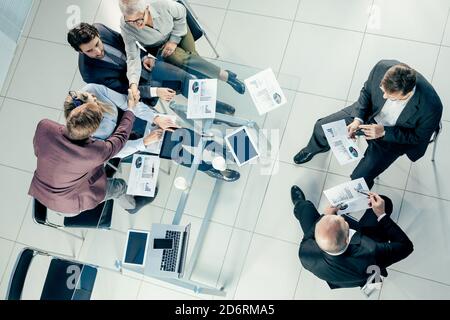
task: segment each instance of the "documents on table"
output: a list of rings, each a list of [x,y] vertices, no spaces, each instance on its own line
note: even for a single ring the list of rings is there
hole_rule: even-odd
[[[187,118],[189,119],[210,119],[215,118],[216,105],[217,95],[217,79],[197,79],[195,80],[189,80],[189,87],[188,99]]]
[[[146,152],[154,154],[160,154],[164,137],[165,132],[164,132],[160,140],[146,146]],[[158,129],[158,127],[152,123],[148,122],[145,130],[145,134],[144,137],[151,133],[152,130]],[[172,120],[175,124],[177,117],[174,115],[164,115],[160,114],[159,117],[168,118]]]
[[[245,80],[244,79],[245,84],[256,107],[260,115],[264,114],[277,108],[285,104],[287,100],[271,68],[269,68]]]
[[[338,214],[342,214],[354,212],[367,209],[369,208],[369,201],[367,196],[358,192],[357,190],[364,192],[368,192],[369,189],[363,177],[359,179],[353,180],[339,185],[332,188],[324,191],[324,194],[331,204],[333,206],[337,206],[338,204],[342,204],[347,205],[347,208],[343,210],[339,210]]]
[[[135,195],[149,197],[154,197],[156,187],[160,164],[160,160],[158,156],[146,155],[138,154],[134,154],[133,156],[131,169],[128,182],[127,194],[131,195]]]
[[[362,153],[354,141],[348,137],[347,127],[344,119],[339,121],[333,122],[326,124],[322,125],[324,133],[332,151],[340,165],[344,165],[358,160],[363,157]]]

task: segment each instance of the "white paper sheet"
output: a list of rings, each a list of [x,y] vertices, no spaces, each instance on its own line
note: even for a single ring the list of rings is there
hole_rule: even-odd
[[[189,87],[188,99],[187,118],[189,119],[210,119],[215,118],[216,107],[217,93],[217,79],[197,79],[195,80],[189,80]]]
[[[244,81],[246,86],[257,109],[260,115],[262,115],[268,112],[278,108],[285,104],[287,100],[276,78],[274,73],[271,68],[269,68],[245,80]]]
[[[367,193],[369,189],[363,177],[359,179],[353,180],[339,185],[324,191],[324,194],[333,207],[339,204],[346,204],[349,206],[347,208],[338,212],[338,214],[342,214],[354,212],[367,209],[369,208],[367,196],[356,191],[356,190],[360,190]]]
[[[155,196],[155,191],[158,177],[160,164],[160,160],[158,156],[142,155],[134,153],[131,168],[128,183],[127,194],[132,195],[151,197]]]
[[[345,120],[338,121],[322,125],[323,130],[325,134],[327,140],[333,153],[340,165],[345,165],[352,162],[360,160],[364,156],[356,144],[352,139],[348,138],[347,128]]]

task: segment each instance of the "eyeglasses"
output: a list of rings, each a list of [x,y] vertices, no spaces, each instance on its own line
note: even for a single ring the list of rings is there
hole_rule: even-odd
[[[126,23],[132,25],[142,25],[144,23],[147,11],[148,10],[145,10],[143,15],[142,18],[141,18],[134,20],[125,20]]]

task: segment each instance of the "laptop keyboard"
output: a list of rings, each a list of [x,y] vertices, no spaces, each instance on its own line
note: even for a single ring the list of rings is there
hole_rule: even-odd
[[[178,253],[179,243],[181,236],[181,232],[175,231],[166,231],[166,235],[165,238],[168,239],[173,239],[173,249],[164,249],[163,252],[160,270],[165,271],[171,272],[175,272],[177,263],[177,259]]]

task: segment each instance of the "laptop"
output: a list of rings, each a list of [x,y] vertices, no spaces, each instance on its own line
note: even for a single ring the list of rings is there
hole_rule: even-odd
[[[186,262],[187,250],[191,225],[184,226],[160,224],[153,224],[151,229],[150,236],[149,251],[145,274],[157,277],[174,278],[182,278],[184,271]]]
[[[255,159],[260,156],[259,152],[254,141],[250,135],[246,127],[241,127],[225,137],[225,142],[233,157],[238,166],[242,166]]]

